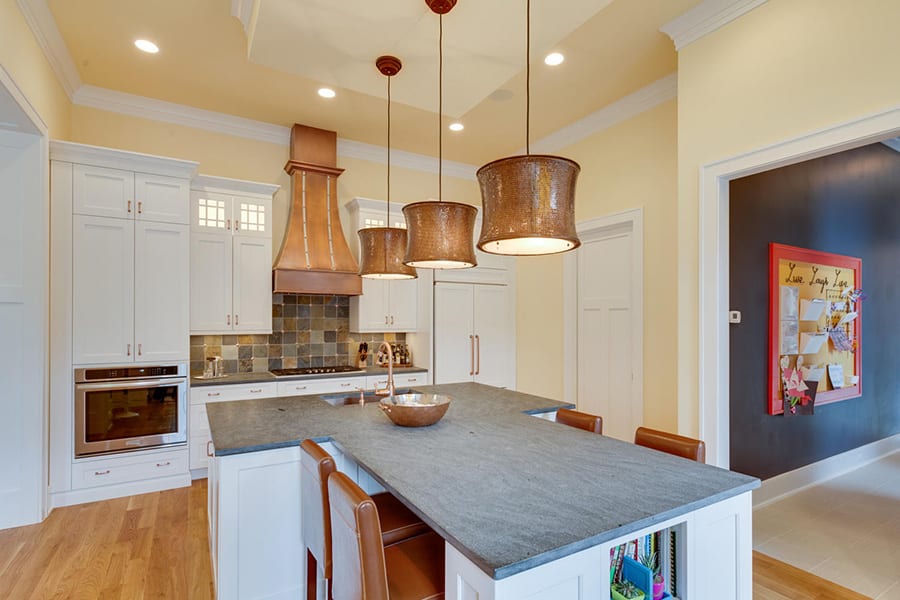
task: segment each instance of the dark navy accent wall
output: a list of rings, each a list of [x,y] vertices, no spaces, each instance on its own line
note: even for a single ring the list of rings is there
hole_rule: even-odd
[[[730,308],[742,311],[742,324],[730,325],[730,463],[733,470],[765,479],[896,434],[900,431],[900,153],[879,143],[732,181],[730,189]],[[868,298],[863,304],[862,357],[862,397],[817,407],[815,416],[786,418],[766,414],[768,329],[768,244],[772,242],[859,257],[863,262],[862,286]]]

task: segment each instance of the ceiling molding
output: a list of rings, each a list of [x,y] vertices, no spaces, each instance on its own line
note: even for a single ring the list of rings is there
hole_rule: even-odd
[[[231,0],[231,15],[236,18],[241,22],[248,39],[252,37],[251,32],[254,25],[254,18],[258,10],[258,0]]]
[[[338,156],[353,158],[387,165],[387,151],[386,147],[345,139],[338,139]],[[391,166],[438,174],[438,159],[430,156],[393,149],[391,153]],[[460,179],[475,180],[475,172],[478,166],[460,162],[443,160],[443,174]]]
[[[95,146],[58,140],[50,140],[50,156],[51,160],[135,171],[151,174],[185,178],[192,178],[197,172],[198,162]]]
[[[900,153],[900,137],[895,137],[886,140],[882,140],[882,144]]]
[[[15,0],[37,43],[42,49],[47,60],[64,90],[71,101],[76,92],[83,84],[74,62],[60,33],[54,18],[45,0]]]
[[[206,110],[132,94],[84,84],[73,96],[73,104],[136,117],[175,124],[253,140],[288,146],[290,141],[290,128],[263,122]]]
[[[580,141],[594,134],[614,126],[663,103],[676,98],[677,94],[677,73],[672,73],[575,122],[531,144],[531,152],[542,153],[554,152]]]
[[[705,1],[661,27],[660,31],[667,34],[673,41],[678,52],[691,43],[735,20],[766,2],[768,0],[705,0]]]

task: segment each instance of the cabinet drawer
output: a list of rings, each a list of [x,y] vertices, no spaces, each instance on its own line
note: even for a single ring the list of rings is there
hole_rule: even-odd
[[[188,472],[188,452],[186,448],[177,451],[86,461],[81,461],[73,464],[72,473],[72,487],[77,489],[101,486],[156,478],[165,476],[182,474]]]
[[[278,396],[278,390],[275,381],[253,384],[240,384],[216,386],[207,386],[191,389],[191,404],[204,404],[208,402],[214,402],[274,397]]]
[[[427,385],[427,372],[418,372],[420,373],[394,374],[394,380],[395,388],[404,388],[419,385]],[[383,389],[387,384],[387,373],[376,376],[368,376],[366,379],[366,388],[370,390],[378,388]]]
[[[278,383],[278,396],[308,395],[311,394],[325,394],[345,392],[354,392],[359,388],[364,388],[366,385],[366,377],[350,377],[348,378],[312,379],[302,380],[284,381]]]

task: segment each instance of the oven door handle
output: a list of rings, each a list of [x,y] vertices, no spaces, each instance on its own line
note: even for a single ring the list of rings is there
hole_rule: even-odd
[[[104,382],[76,383],[76,391],[82,391],[118,389],[138,389],[156,387],[176,386],[186,383],[186,378],[170,378],[166,379],[142,379],[138,381],[122,381]]]

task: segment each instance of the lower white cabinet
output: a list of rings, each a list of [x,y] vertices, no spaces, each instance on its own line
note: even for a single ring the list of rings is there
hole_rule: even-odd
[[[471,381],[510,389],[514,389],[515,341],[514,308],[509,287],[505,285],[436,282],[434,288],[435,350],[434,382],[438,384]]]
[[[76,489],[102,486],[169,476],[186,474],[188,469],[188,454],[186,448],[182,447],[176,450],[170,450],[157,453],[137,453],[94,459],[80,459],[73,464],[72,488]]]

